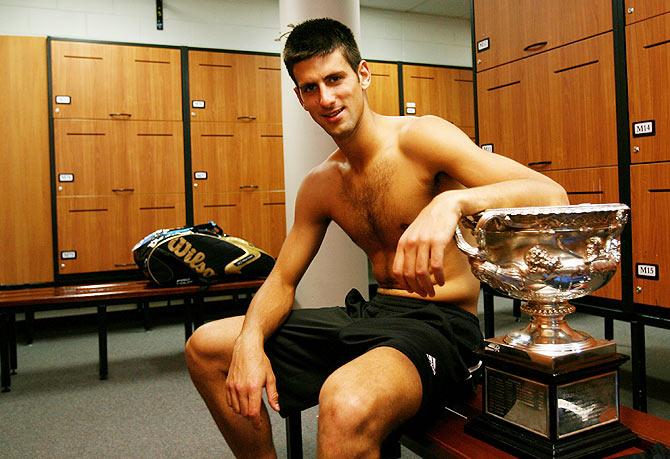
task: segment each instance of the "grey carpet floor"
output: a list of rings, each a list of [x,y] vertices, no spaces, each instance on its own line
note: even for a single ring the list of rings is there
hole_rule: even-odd
[[[176,320],[155,322],[153,330],[144,331],[139,321],[120,321],[109,326],[109,380],[97,380],[97,336],[94,322],[64,326],[37,327],[37,337],[32,345],[18,344],[18,374],[12,377],[12,392],[0,394],[0,458],[227,458],[232,456],[188,377],[183,358],[183,325]],[[647,328],[647,363],[650,413],[670,419],[670,371],[667,363],[670,359],[670,347],[666,343],[667,330]],[[315,457],[315,445],[317,412],[316,408],[303,412],[303,445],[306,458]],[[521,327],[511,316],[511,301],[498,298],[496,302],[496,335]],[[574,327],[602,338],[602,318],[575,314],[571,321]],[[272,414],[273,430],[279,457],[286,457],[284,422],[278,415]],[[621,353],[630,354],[629,329],[627,323],[615,322],[615,336]],[[631,406],[629,362],[622,372],[622,403]],[[402,458],[418,457],[404,448]]]

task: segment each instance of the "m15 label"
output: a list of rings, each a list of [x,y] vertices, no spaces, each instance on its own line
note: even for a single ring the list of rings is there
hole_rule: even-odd
[[[58,180],[60,182],[74,182],[74,174],[70,173],[61,173],[60,175],[59,173]]]
[[[204,109],[206,105],[206,104],[205,100],[193,100],[192,103],[192,107],[198,109]]]
[[[208,175],[206,171],[196,171],[194,174],[194,178],[197,180],[206,180]]]
[[[633,137],[655,136],[655,120],[648,120],[644,121],[633,123]]]
[[[62,251],[61,254],[61,259],[64,260],[70,260],[75,259],[77,258],[77,254],[76,251]]]
[[[490,46],[490,40],[488,37],[477,42],[477,51],[480,52],[487,50]]]
[[[646,264],[636,263],[636,277],[651,280],[659,280],[659,266],[655,264]]]
[[[482,144],[481,146],[482,150],[492,153],[494,150],[494,145],[492,144]]]

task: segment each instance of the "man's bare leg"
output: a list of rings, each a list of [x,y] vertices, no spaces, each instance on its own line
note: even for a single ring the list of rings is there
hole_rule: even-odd
[[[193,382],[206,404],[216,423],[234,454],[239,458],[275,458],[276,454],[272,441],[271,427],[267,410],[262,403],[260,424],[255,426],[246,418],[233,412],[226,400],[225,382],[235,341],[241,329],[244,318],[240,316],[211,322],[199,327],[187,342],[185,352],[187,365]]]
[[[346,364],[334,372],[325,382],[320,393],[320,400],[318,434],[318,452],[320,458],[336,457],[340,458],[379,457],[381,443],[392,431],[414,415],[420,407],[422,395],[422,387],[419,373],[409,358],[396,349],[388,347],[380,347],[372,350]]]

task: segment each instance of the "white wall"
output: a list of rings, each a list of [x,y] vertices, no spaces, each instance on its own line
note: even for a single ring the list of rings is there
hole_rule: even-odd
[[[164,31],[156,30],[155,0],[0,0],[0,35],[47,35],[72,38],[213,48],[277,53],[281,52],[281,43],[273,40],[280,34],[278,0],[164,0]],[[417,14],[410,14],[367,8],[361,9],[361,49],[364,57],[370,59],[449,65],[471,66],[470,21],[466,20]]]

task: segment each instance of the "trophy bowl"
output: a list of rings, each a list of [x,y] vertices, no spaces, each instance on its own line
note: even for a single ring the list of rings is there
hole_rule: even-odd
[[[584,350],[594,345],[594,340],[588,334],[571,329],[564,317],[576,309],[567,301],[587,295],[606,284],[615,273],[620,260],[620,236],[628,218],[629,208],[622,204],[583,204],[579,205],[490,209],[482,213],[473,230],[477,247],[470,245],[457,228],[455,237],[458,248],[468,255],[473,273],[477,278],[509,296],[526,302],[521,310],[532,317],[530,324],[523,330],[512,332],[504,338],[506,344],[547,355]]]

